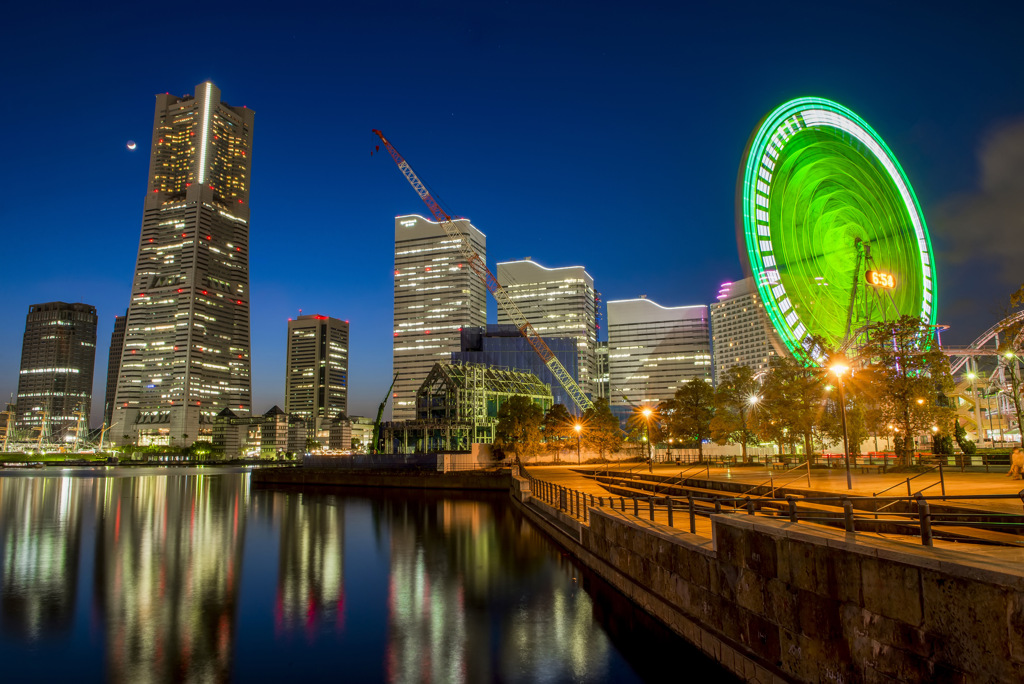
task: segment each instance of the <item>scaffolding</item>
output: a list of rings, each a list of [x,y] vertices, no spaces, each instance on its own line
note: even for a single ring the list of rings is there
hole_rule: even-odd
[[[513,396],[526,396],[546,414],[554,402],[550,386],[542,382],[532,373],[468,362],[436,363],[417,392],[416,399],[416,420],[384,422],[385,449],[394,453],[420,453],[470,451],[474,443],[493,444],[500,407]]]

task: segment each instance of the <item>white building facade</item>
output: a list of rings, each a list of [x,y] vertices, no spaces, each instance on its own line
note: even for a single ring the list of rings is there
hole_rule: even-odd
[[[395,217],[393,368],[398,377],[393,390],[393,420],[415,419],[416,392],[436,362],[450,362],[452,352],[460,351],[461,327],[483,327],[486,323],[487,288],[463,258],[460,248],[463,240],[469,240],[469,245],[486,264],[486,237],[466,219],[455,219],[463,234],[463,238],[451,239],[440,224],[417,215]]]
[[[609,402],[611,406],[654,405],[673,397],[679,387],[694,378],[712,381],[712,366],[707,309],[705,305],[664,307],[642,296],[638,299],[611,301],[607,303],[608,332]]]
[[[716,384],[721,381],[733,366],[748,366],[755,374],[767,370],[772,358],[779,354],[783,347],[772,329],[752,277],[735,282],[723,284],[718,295],[718,301],[710,305],[713,358]]]
[[[597,359],[596,296],[593,279],[582,266],[549,268],[529,259],[498,263],[496,278],[530,323],[542,337],[576,338],[580,361],[579,386],[592,397],[597,397]],[[512,324],[511,318],[499,307],[498,324]]]

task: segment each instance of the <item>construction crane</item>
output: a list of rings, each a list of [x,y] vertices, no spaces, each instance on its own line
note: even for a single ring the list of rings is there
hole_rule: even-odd
[[[398,377],[398,373],[395,373],[393,380],[386,395],[380,404],[373,427],[372,435],[369,453],[374,454],[382,453],[383,447],[381,433],[381,427],[382,419],[386,404],[391,395],[394,386]]]
[[[453,221],[449,214],[442,208],[407,162],[378,129],[372,131],[378,136],[403,175],[430,210],[436,221],[442,226],[449,238],[457,242],[462,256],[473,271],[482,281],[514,324],[529,343],[580,410],[584,412],[593,408],[593,404],[518,307],[501,286],[478,253],[472,248],[471,241]]]

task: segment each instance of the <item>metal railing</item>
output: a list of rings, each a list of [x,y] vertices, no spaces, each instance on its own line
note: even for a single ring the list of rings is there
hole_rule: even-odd
[[[758,489],[766,485],[771,485],[771,496],[774,496],[777,487],[774,481],[773,471],[769,471],[769,480],[753,486],[740,494],[740,498],[746,496]],[[806,468],[807,487],[811,488],[810,471],[810,461],[809,459],[787,470],[779,475],[784,476],[799,469]],[[801,474],[789,482],[793,482],[800,477],[804,477],[804,474]]]
[[[599,496],[536,478],[521,472],[530,484],[531,496],[584,523],[590,523],[590,508],[614,510],[639,518],[646,518],[653,522],[664,516],[669,527],[675,527],[677,514],[687,521],[689,533],[697,534],[697,516],[708,517],[714,514],[764,514],[773,517],[786,517],[791,522],[815,523],[843,527],[847,532],[866,531],[888,528],[916,530],[923,546],[932,546],[935,538],[933,522],[945,528],[962,527],[994,532],[1024,533],[1024,514],[985,512],[983,516],[996,522],[962,520],[966,517],[978,517],[978,512],[950,513],[933,513],[930,506],[934,501],[1001,499],[1020,499],[1024,504],[1024,489],[1015,494],[966,495],[926,497],[919,492],[911,496],[878,497],[828,496],[799,499],[791,495],[784,497],[700,497],[689,493],[684,497],[662,496],[634,497]],[[1024,535],[1018,540],[1006,538],[985,538],[964,533],[960,537],[962,541],[1024,547]],[[905,502],[913,506],[914,512],[902,513],[893,512],[883,518],[877,513],[899,502]],[[957,538],[957,534],[944,528],[940,533],[950,539]],[[882,509],[872,509],[880,501],[889,501]]]
[[[684,483],[687,478],[687,474],[691,471],[698,471],[702,469],[706,470],[706,476],[710,478],[710,463],[697,463],[681,471],[674,480],[660,481],[656,483],[652,493],[657,494],[658,489],[663,486],[667,489],[669,487]]]
[[[942,495],[945,496],[945,487],[944,480],[943,465],[939,463],[918,474],[900,481],[876,493],[871,494],[873,498],[877,498],[879,495],[892,490],[898,487],[905,485],[907,489],[907,497],[913,496],[910,482],[937,469],[939,473],[939,480],[925,487],[917,492],[918,494],[938,484],[941,488]],[[884,506],[875,512],[884,510],[896,502],[893,502]]]

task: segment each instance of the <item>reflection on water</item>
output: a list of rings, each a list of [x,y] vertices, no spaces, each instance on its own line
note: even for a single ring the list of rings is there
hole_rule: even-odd
[[[509,506],[506,497],[351,490],[314,492],[250,490],[247,473],[218,470],[109,470],[64,474],[0,476],[0,657],[14,678],[67,675],[79,681],[203,681],[303,679],[404,682],[479,682],[640,681],[686,657],[688,673],[705,669],[721,679],[722,672],[634,608],[628,601],[579,568]]]

